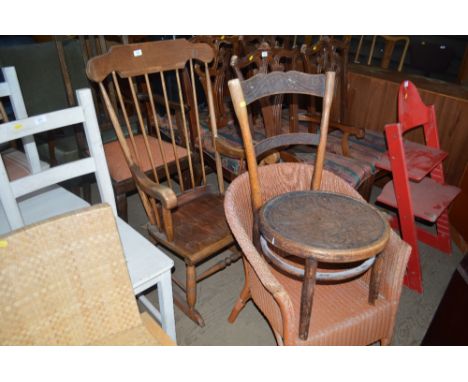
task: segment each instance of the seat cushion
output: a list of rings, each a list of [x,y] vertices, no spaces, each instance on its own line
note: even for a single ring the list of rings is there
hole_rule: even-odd
[[[26,156],[23,152],[15,149],[10,148],[5,151],[1,153],[4,164],[10,181],[12,181],[31,174],[31,173]],[[48,163],[41,161],[41,168],[45,169],[49,167]]]
[[[365,136],[361,139],[351,135],[349,138],[349,144],[350,156],[355,159],[357,159],[369,165],[373,174],[377,171],[376,164],[381,158],[381,157],[387,150],[384,136],[382,133],[370,130],[365,130]],[[334,130],[328,134],[327,150],[336,154],[342,155],[342,151],[341,142],[343,134],[341,130]]]
[[[115,181],[119,182],[131,178],[132,176],[119,142],[115,141],[104,145],[104,149],[111,178]],[[161,147],[162,145],[163,155],[161,152],[157,138],[150,136],[148,138],[150,148],[156,168],[164,165],[163,153],[167,163],[175,160],[174,150],[172,144],[162,141]],[[145,172],[150,171],[152,167],[149,156],[148,156],[143,136],[139,135],[135,137],[135,142],[141,161],[140,166],[141,170]],[[187,150],[179,146],[176,146],[176,154],[180,161],[180,159],[187,157]],[[131,143],[129,138],[127,138],[127,145],[131,148]]]
[[[372,165],[358,159],[346,157],[327,151],[325,154],[324,169],[333,173],[343,179],[348,183],[355,188],[357,188],[373,174]],[[294,155],[302,161],[306,163],[316,164],[315,163],[316,152],[298,151],[298,149],[293,149]]]

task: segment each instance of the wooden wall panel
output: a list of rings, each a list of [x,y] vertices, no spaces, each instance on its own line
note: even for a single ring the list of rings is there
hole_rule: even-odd
[[[353,67],[349,72],[348,109],[348,120],[351,125],[377,131],[384,131],[385,124],[395,122],[397,118],[397,96],[400,83],[405,79],[409,79],[418,87],[423,101],[427,104],[434,104],[438,121],[439,137],[442,149],[448,152],[449,156],[444,162],[444,167],[447,184],[458,184],[468,159],[468,90],[458,85],[452,85],[440,81],[427,79],[420,77],[407,75],[403,73],[385,72],[381,70],[369,72],[367,68],[362,67]],[[422,142],[422,134],[412,133],[407,138],[417,141]]]

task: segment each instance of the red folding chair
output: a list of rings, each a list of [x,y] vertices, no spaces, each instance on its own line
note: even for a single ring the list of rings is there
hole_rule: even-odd
[[[400,85],[398,97],[398,123],[389,124],[385,126],[385,131],[388,148],[388,152],[376,166],[392,172],[393,180],[387,183],[376,201],[397,209],[399,215],[393,218],[392,223],[394,229],[400,228],[402,237],[413,248],[405,276],[405,285],[412,289],[422,293],[423,289],[418,247],[418,239],[425,243],[450,255],[451,251],[450,230],[448,216],[448,207],[459,192],[459,188],[445,184],[442,162],[449,155],[440,149],[435,111],[434,105],[427,106],[423,103],[416,87],[409,81],[405,81]],[[403,134],[410,130],[417,128],[422,125],[426,144],[420,144],[409,141],[403,139]],[[436,234],[431,233],[426,229],[416,226],[415,222],[416,218],[435,224]]]

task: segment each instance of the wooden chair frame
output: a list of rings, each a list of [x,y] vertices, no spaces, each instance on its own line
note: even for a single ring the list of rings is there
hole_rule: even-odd
[[[214,265],[200,275],[196,276],[196,266],[233,244],[233,239],[226,224],[222,206],[224,188],[220,158],[216,156],[218,191],[212,190],[207,181],[200,128],[200,118],[194,70],[195,61],[204,67],[211,129],[215,137],[217,129],[209,70],[208,64],[214,59],[214,51],[208,44],[191,42],[181,39],[112,47],[107,54],[89,60],[87,71],[89,78],[98,83],[126,161],[129,167],[149,220],[148,231],[154,242],[164,246],[182,258],[186,265],[186,285],[174,278],[173,282],[186,293],[186,299],[174,293],[176,304],[196,323],[203,327],[205,321],[195,307],[197,282],[224,268],[241,256],[237,252]],[[180,111],[182,125],[177,130],[171,117],[170,106],[171,101],[168,96],[166,78],[168,71],[173,73],[177,83],[178,100],[174,102]],[[160,134],[161,121],[158,115],[150,76],[157,76],[161,82],[168,129],[165,135]],[[128,82],[140,129],[139,136],[133,133],[129,123],[119,81]],[[139,99],[141,88],[137,88],[136,77],[144,84],[157,137],[152,137],[147,133]],[[119,101],[117,109],[111,102],[103,80],[111,76]],[[158,166],[155,157],[157,151],[150,147],[150,140],[157,143],[163,162]],[[142,158],[147,158],[150,164],[149,177],[141,167]],[[139,138],[145,142],[140,152],[135,142]],[[171,176],[169,163],[176,167],[176,176]],[[125,121],[128,139],[124,134],[120,121]],[[181,191],[178,195],[173,187],[176,179]],[[163,147],[169,147],[174,156],[170,158]],[[162,184],[161,171],[165,176],[167,186]],[[203,211],[209,211],[209,216]],[[208,219],[203,222],[199,219]]]

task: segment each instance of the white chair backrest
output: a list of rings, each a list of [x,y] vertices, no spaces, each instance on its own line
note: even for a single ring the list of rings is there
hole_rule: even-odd
[[[115,216],[117,215],[113,191],[95,111],[90,89],[82,89],[77,91],[78,106],[39,115],[6,123],[0,125],[0,144],[17,139],[23,139],[37,134],[75,124],[82,123],[84,128],[86,138],[90,154],[90,157],[70,162],[37,172],[13,181],[9,180],[3,161],[0,159],[0,198],[6,213],[11,229],[21,228],[24,224],[18,205],[17,199],[23,196],[61,182],[94,172],[102,201],[111,205]]]
[[[5,97],[9,97],[13,109],[15,120],[24,119],[28,117],[21,90],[15,69],[14,67],[6,67],[2,69],[4,80],[5,81],[0,83],[0,98]],[[31,173],[36,173],[40,171],[41,167],[38,151],[33,136],[27,136],[22,139],[25,152],[27,158]]]

